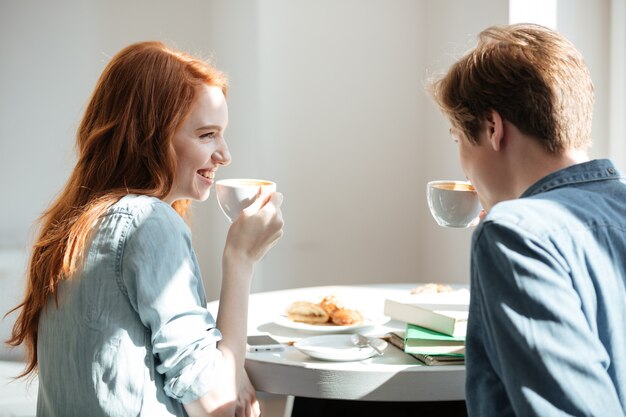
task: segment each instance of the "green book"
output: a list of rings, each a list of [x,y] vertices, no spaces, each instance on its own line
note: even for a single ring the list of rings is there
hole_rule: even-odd
[[[424,364],[430,366],[453,365],[464,365],[464,355],[453,354],[449,355],[445,354],[437,354],[433,355],[425,354],[407,354],[415,358]],[[401,350],[404,350],[404,341],[405,331],[394,331],[387,334],[385,338],[389,343]]]
[[[429,366],[455,365],[464,365],[465,363],[464,356],[454,355],[431,355],[419,354],[415,354],[411,356],[413,356],[420,361]]]
[[[465,346],[465,336],[451,336],[425,328],[411,324],[407,324],[404,340],[404,352],[412,354],[435,355],[442,355],[463,357]]]

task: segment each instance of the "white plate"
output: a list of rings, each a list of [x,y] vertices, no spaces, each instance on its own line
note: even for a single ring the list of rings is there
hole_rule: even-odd
[[[351,335],[322,335],[305,338],[295,342],[293,346],[302,352],[316,359],[328,361],[355,361],[367,359],[375,355],[376,351],[370,347],[366,347],[360,348],[354,345],[351,339]]]
[[[297,330],[315,333],[336,333],[353,331],[359,329],[370,326],[374,326],[383,324],[389,321],[391,319],[385,315],[374,319],[365,318],[362,322],[352,325],[344,325],[322,324],[316,325],[298,322],[295,322],[289,319],[284,315],[279,315],[274,321],[274,323],[280,326],[292,329]]]

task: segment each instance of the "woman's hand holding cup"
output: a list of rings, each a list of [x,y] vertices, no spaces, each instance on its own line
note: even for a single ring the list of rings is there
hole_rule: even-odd
[[[253,263],[261,259],[278,241],[282,237],[284,225],[281,208],[283,197],[281,193],[276,192],[276,184],[270,181],[250,180],[224,180],[217,183],[217,197],[224,212],[233,223],[229,230],[226,243],[225,254],[231,254],[238,257],[243,256],[249,261]],[[227,203],[231,210],[226,211]],[[252,191],[257,193],[250,196]],[[243,207],[238,209],[233,207]]]

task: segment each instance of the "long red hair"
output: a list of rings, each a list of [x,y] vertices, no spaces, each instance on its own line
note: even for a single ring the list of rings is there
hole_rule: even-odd
[[[27,367],[20,376],[26,376],[37,369],[37,337],[39,317],[50,296],[58,297],[58,288],[60,281],[71,278],[84,251],[94,222],[113,204],[126,194],[140,194],[163,198],[169,194],[174,180],[176,161],[171,141],[172,135],[188,114],[199,86],[208,85],[220,87],[226,96],[227,82],[225,76],[206,62],[184,53],[170,49],[160,42],[142,42],[128,46],[115,55],[102,73],[90,100],[77,133],[78,161],[64,189],[40,219],[40,231],[33,247],[27,272],[27,288],[23,301],[8,313],[21,309],[7,344],[14,346],[24,344],[27,352]],[[181,216],[185,217],[190,201],[182,200],[172,205]]]

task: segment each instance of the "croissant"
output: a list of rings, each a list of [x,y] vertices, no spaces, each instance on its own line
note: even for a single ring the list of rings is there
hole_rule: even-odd
[[[358,311],[344,308],[340,308],[335,310],[331,316],[331,320],[333,324],[338,325],[351,325],[359,323],[363,320],[362,316]]]
[[[322,324],[327,322],[331,319],[328,314],[320,305],[304,301],[296,301],[289,305],[286,312],[289,319],[296,322],[301,322],[311,324]]]
[[[332,316],[334,312],[343,307],[336,298],[335,296],[331,295],[323,298],[321,302],[319,304],[326,312],[329,316]]]

